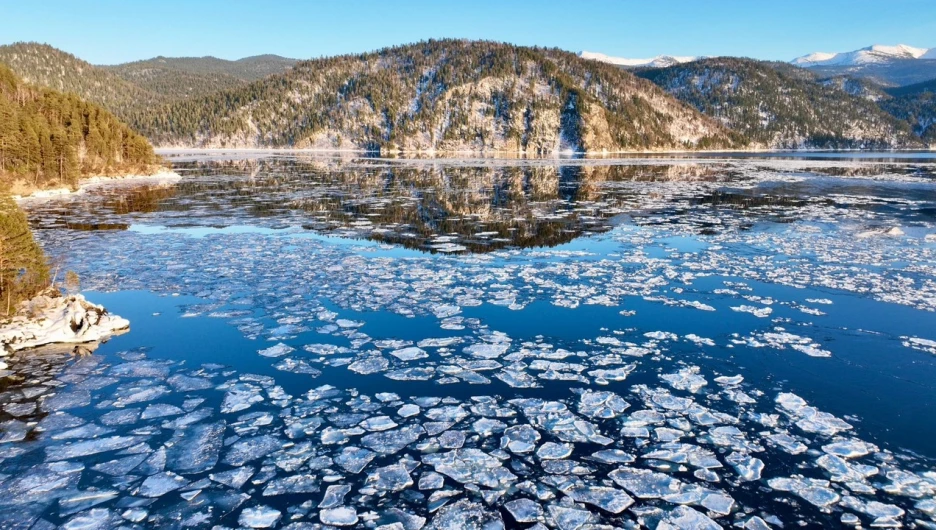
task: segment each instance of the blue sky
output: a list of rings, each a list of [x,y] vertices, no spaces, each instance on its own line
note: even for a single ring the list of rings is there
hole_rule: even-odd
[[[742,55],[763,59],[786,60],[814,51],[846,51],[877,43],[936,47],[936,0],[608,0],[464,1],[424,0],[394,2],[374,0],[314,1],[166,0],[83,1],[65,0],[0,0],[0,44],[18,41],[43,41],[97,64],[110,64],[158,56],[215,56],[230,59],[265,53],[304,58],[359,52],[431,38],[452,37],[506,41],[523,45],[555,46],[573,51],[587,50],[628,57],[646,57],[662,54],[685,55]]]

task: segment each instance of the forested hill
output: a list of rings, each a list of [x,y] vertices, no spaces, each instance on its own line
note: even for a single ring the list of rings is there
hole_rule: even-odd
[[[161,69],[198,74],[217,74],[229,76],[243,81],[255,81],[275,74],[282,73],[300,61],[271,54],[266,54],[234,60],[225,60],[210,56],[202,57],[165,57],[161,56],[151,59],[101,67],[112,71],[122,76],[150,69]]]
[[[80,177],[103,174],[150,173],[157,169],[159,161],[148,141],[133,131],[108,111],[73,94],[66,94],[25,84],[7,67],[0,65],[0,188],[8,188],[15,185],[22,191],[56,185],[76,185]]]
[[[482,151],[549,153],[559,150],[602,151],[740,147],[741,140],[717,123],[671,97],[656,86],[614,66],[581,59],[572,53],[489,42],[442,40],[384,49],[375,53],[342,56],[297,63],[290,71],[210,96],[185,100],[154,108],[134,120],[134,126],[158,145],[169,146],[350,148],[391,150]]]
[[[884,112],[872,98],[860,92],[865,89],[841,81],[819,82],[812,72],[784,64],[732,58],[712,58],[665,68],[643,70],[637,74],[652,81],[671,94],[748,138],[758,147],[791,149],[806,148],[864,148],[919,147],[921,143],[908,124]]]
[[[121,78],[111,71],[97,67],[70,54],[48,45],[35,43],[16,43],[10,45],[0,46],[0,63],[5,64],[25,82],[61,92],[76,94],[84,99],[102,106],[125,120],[137,109],[143,109],[167,102],[171,99],[144,89]]]
[[[0,47],[0,63],[7,65],[26,82],[64,92],[71,92],[87,100],[101,105],[126,121],[136,113],[158,105],[181,99],[202,96],[223,90],[244,86],[253,81],[288,70],[297,60],[272,55],[262,55],[231,61],[210,57],[186,58],[169,58],[163,57],[111,66],[96,66],[49,45],[31,42],[22,42]]]
[[[147,90],[168,98],[177,99],[201,96],[219,91],[238,87],[274,74],[285,72],[295,64],[296,60],[273,55],[261,55],[232,61],[209,57],[194,57],[172,58],[162,57],[111,66],[99,67],[114,73],[124,80]]]

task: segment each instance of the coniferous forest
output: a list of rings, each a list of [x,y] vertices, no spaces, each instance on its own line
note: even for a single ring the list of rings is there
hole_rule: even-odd
[[[27,188],[40,188],[55,185],[75,186],[81,177],[102,174],[151,172],[159,161],[147,139],[133,131],[108,111],[73,94],[67,94],[25,84],[7,67],[0,65],[0,172],[3,176],[2,181],[8,187],[15,184]]]

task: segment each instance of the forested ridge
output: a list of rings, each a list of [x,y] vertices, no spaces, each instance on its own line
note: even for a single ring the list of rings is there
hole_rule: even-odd
[[[137,172],[152,172],[159,160],[148,141],[119,120],[108,111],[73,94],[66,94],[25,84],[8,68],[0,63],[0,188],[8,188],[13,185],[34,189],[57,185],[75,186],[81,177],[92,175]]]
[[[936,144],[936,108],[931,81],[903,87],[885,87],[874,80],[775,63],[737,58],[712,58],[666,67],[625,71],[616,66],[582,58],[565,51],[492,42],[443,39],[387,48],[375,52],[301,61],[268,54],[231,61],[208,57],[157,58],[110,66],[95,66],[47,45],[26,42],[0,47],[0,60],[29,82],[77,95],[104,107],[156,144],[165,147],[279,147],[386,151],[483,152],[540,155],[562,151],[612,152],[693,149],[841,149],[919,148]]]
[[[162,57],[110,66],[101,67],[115,74],[124,80],[163,97],[173,100],[202,96],[223,90],[239,87],[271,75],[284,72],[298,61],[274,55],[261,55],[232,61],[224,60],[213,57],[188,57],[172,58]]]
[[[122,79],[116,74],[108,70],[97,67],[68,53],[45,44],[31,43],[15,43],[10,45],[0,46],[0,63],[9,67],[24,82],[61,92],[74,94],[88,101],[100,105],[125,120],[135,111],[170,101],[168,97],[149,91]]]
[[[637,74],[654,82],[671,94],[748,138],[756,147],[788,149],[807,148],[838,149],[908,147],[920,147],[921,143],[907,123],[887,113],[865,92],[870,89],[860,81],[843,78],[820,80],[812,72],[786,64],[733,58],[712,58],[665,68],[643,70]]]
[[[352,148],[378,150],[499,151],[546,153],[558,150],[603,151],[736,147],[744,143],[739,137],[660,91],[657,87],[613,66],[586,60],[564,51],[481,41],[441,40],[383,49],[374,53],[333,57],[297,63],[289,72],[260,80],[244,87],[155,107],[134,118],[132,124],[157,144],[229,147],[293,147]]]

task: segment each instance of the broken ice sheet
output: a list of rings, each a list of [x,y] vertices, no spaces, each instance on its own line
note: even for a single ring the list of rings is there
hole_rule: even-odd
[[[143,352],[126,352],[48,381],[41,371],[26,374],[24,388],[5,393],[4,450],[0,466],[2,497],[64,501],[71,510],[118,492],[119,497],[74,514],[73,523],[140,524],[192,521],[212,525],[241,523],[291,525],[352,524],[390,530],[417,530],[427,525],[517,522],[575,530],[622,524],[612,513],[619,495],[658,495],[621,511],[652,527],[704,527],[719,522],[749,528],[837,524],[841,512],[864,524],[918,526],[932,515],[933,478],[904,468],[928,469],[929,459],[892,452],[886,435],[866,443],[849,424],[860,420],[861,410],[822,412],[817,404],[776,393],[815,394],[794,378],[767,385],[750,366],[751,348],[772,347],[794,355],[828,356],[824,343],[806,337],[815,313],[800,301],[834,312],[826,297],[852,296],[922,312],[934,309],[933,247],[875,233],[855,246],[845,225],[899,227],[894,211],[919,208],[901,198],[885,209],[851,193],[753,208],[710,208],[711,193],[737,185],[751,196],[805,185],[802,160],[661,163],[634,166],[640,175],[664,172],[667,182],[605,174],[607,168],[575,167],[586,177],[575,199],[538,198],[530,219],[511,201],[567,177],[568,169],[439,169],[457,196],[475,197],[483,188],[484,217],[462,211],[444,223],[471,223],[470,236],[495,247],[543,221],[569,223],[560,231],[570,237],[581,223],[598,229],[602,214],[630,214],[632,221],[578,240],[583,249],[500,247],[455,256],[397,256],[399,242],[471,248],[469,237],[379,216],[407,210],[435,192],[433,172],[396,166],[375,197],[365,183],[384,169],[345,173],[333,159],[321,169],[303,165],[303,179],[317,186],[290,188],[297,178],[278,163],[252,165],[251,184],[269,193],[267,216],[254,217],[216,192],[218,175],[186,174],[196,185],[177,189],[180,208],[130,214],[160,224],[235,222],[278,231],[295,219],[285,205],[340,196],[347,201],[321,218],[303,209],[303,222],[314,228],[287,228],[276,237],[255,233],[214,234],[195,243],[178,233],[120,238],[102,231],[82,233],[82,247],[96,259],[70,258],[90,285],[103,291],[132,288],[202,297],[191,312],[232,319],[260,373],[194,362],[149,362]],[[767,480],[803,473],[843,497],[829,517],[791,490],[751,496]],[[549,328],[561,313],[607,308],[610,319],[578,334]],[[193,483],[158,497],[133,497],[130,492],[160,473],[176,473]],[[33,458],[21,448],[32,442],[41,460],[55,448],[73,455],[51,463],[69,466],[34,475],[19,466]],[[671,327],[680,310],[703,320],[716,306],[734,341],[688,322]],[[308,326],[325,341],[290,352],[276,343]],[[534,323],[533,338],[507,324],[514,337],[494,332],[503,321],[493,308]],[[37,231],[45,247],[68,251],[75,237],[53,229]],[[362,239],[347,245],[298,236],[314,229]],[[400,461],[415,484],[397,492],[393,474],[382,471]],[[506,398],[468,399],[467,383],[482,383]],[[140,438],[126,447],[78,445],[115,436]],[[385,316],[406,319],[389,334],[407,339],[378,337]],[[322,491],[294,501],[281,493],[311,488],[314,475]],[[125,216],[91,207],[70,208],[72,216]],[[887,338],[929,354],[927,339]],[[494,230],[487,224],[503,212],[516,230]],[[127,269],[125,255],[140,256],[117,285],[108,272]],[[847,173],[868,169],[853,162],[824,161]],[[17,480],[22,475],[53,485],[48,493]],[[77,476],[95,481],[96,491],[79,493]],[[410,185],[402,203],[391,195],[398,182]],[[724,309],[732,306],[769,314],[763,319]],[[37,223],[61,215],[36,206]],[[486,198],[489,189],[508,199],[507,207]],[[327,188],[354,174],[352,188]],[[712,165],[688,182],[678,175]],[[310,389],[309,381],[312,376],[334,385]],[[223,435],[200,431],[224,421]],[[610,469],[642,470],[629,478]],[[428,386],[443,397],[418,396]],[[382,241],[362,251],[367,237]],[[834,340],[841,330],[822,328]],[[437,337],[457,329],[459,337]]]

